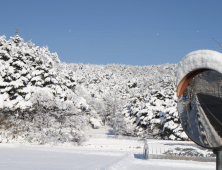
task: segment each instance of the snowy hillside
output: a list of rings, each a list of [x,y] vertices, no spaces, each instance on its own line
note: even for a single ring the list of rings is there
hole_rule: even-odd
[[[0,107],[1,111],[0,118],[0,142],[27,142],[41,144],[49,143],[54,144],[67,142],[72,143],[81,143],[85,137],[84,129],[89,127],[98,128],[104,125],[110,125],[113,129],[115,134],[119,135],[123,135],[176,140],[188,140],[181,127],[176,108],[175,83],[176,78],[175,73],[176,65],[172,64],[168,64],[156,66],[132,66],[113,64],[108,65],[74,64],[61,63],[56,53],[50,53],[47,47],[40,48],[31,42],[26,42],[18,36],[7,39],[4,35],[0,39]]]

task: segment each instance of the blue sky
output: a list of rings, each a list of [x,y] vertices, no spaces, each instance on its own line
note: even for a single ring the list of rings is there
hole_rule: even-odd
[[[14,35],[14,31],[17,26],[20,36],[26,41],[32,40],[37,46],[48,46],[51,52],[57,52],[62,62],[73,63],[109,64],[111,63],[131,65],[155,65],[167,63],[178,63],[184,56],[193,51],[203,49],[209,49],[222,52],[222,48],[211,39],[214,38],[222,44],[222,0],[6,0],[2,0],[0,13],[1,17],[0,23],[0,35],[6,35],[7,39]]]

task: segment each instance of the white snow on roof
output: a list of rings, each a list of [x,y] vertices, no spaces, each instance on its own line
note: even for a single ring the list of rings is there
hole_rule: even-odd
[[[185,56],[178,65],[176,76],[177,76],[176,84],[177,86],[184,77],[186,75],[190,72],[195,70],[205,68],[214,70],[219,72],[222,73],[222,54],[216,51],[208,50],[197,50],[199,51],[194,51]]]

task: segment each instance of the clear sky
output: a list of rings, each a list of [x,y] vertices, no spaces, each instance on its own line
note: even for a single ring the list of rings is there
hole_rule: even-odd
[[[1,8],[0,13],[0,35],[6,35],[7,39],[14,35],[15,29],[17,27],[20,35],[26,42],[30,40],[38,46],[48,46],[51,52],[57,52],[62,62],[73,63],[109,64],[111,63],[131,65],[154,65],[168,63],[178,63],[184,56],[193,51],[203,49],[210,49],[222,52],[222,48],[216,42],[211,39],[214,38],[222,44],[222,0],[0,0],[0,4]]]

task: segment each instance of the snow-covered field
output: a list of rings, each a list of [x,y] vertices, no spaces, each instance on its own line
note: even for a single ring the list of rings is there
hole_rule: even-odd
[[[192,170],[205,169],[209,170],[211,169],[215,169],[215,162],[201,162],[177,160],[157,159],[152,159],[146,160],[142,159],[143,147],[143,141],[120,138],[116,139],[108,129],[99,129],[97,130],[92,130],[87,132],[88,140],[83,143],[82,146],[73,146],[67,145],[53,147],[51,146],[39,146],[24,144],[0,144],[0,169],[14,170],[35,169],[47,170],[62,169],[67,170],[71,169],[78,170],[97,170],[101,169],[114,170],[114,169],[121,170],[125,169],[130,170],[138,169],[143,170],[147,169],[162,170],[172,170],[176,169],[185,170],[194,169]],[[198,152],[203,152],[201,153],[206,154],[210,151],[201,149],[191,142],[186,142],[155,140],[149,140],[150,153],[152,149],[159,154],[170,149],[174,150],[176,148],[182,148],[192,149]]]

